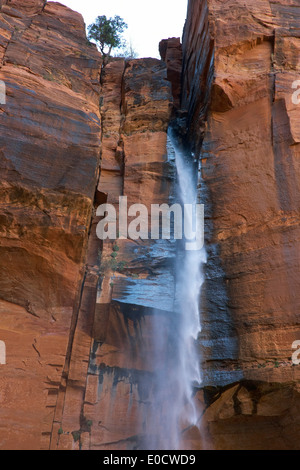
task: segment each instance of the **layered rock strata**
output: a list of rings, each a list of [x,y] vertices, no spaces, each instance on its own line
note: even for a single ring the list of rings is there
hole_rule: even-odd
[[[152,407],[154,374],[165,353],[163,347],[153,356],[153,320],[158,321],[164,336],[167,316],[173,307],[173,247],[165,241],[142,243],[125,239],[101,242],[95,233],[98,223],[97,208],[104,203],[113,204],[118,213],[119,196],[127,197],[128,207],[133,203],[151,204],[169,202],[175,169],[168,156],[167,129],[172,115],[179,117],[177,124],[181,138],[200,161],[201,177],[200,194],[206,209],[206,243],[208,255],[205,286],[201,301],[202,332],[199,338],[199,359],[202,363],[203,384],[195,393],[200,425],[183,429],[183,447],[190,449],[298,449],[299,425],[299,366],[292,365],[292,342],[300,339],[299,324],[299,106],[293,94],[299,75],[299,6],[297,0],[242,2],[238,0],[190,0],[182,47],[178,38],[161,41],[160,50],[164,63],[155,59],[113,60],[103,70],[101,57],[94,46],[87,42],[83,17],[58,3],[39,0],[1,0],[0,5],[0,80],[5,84],[6,100],[0,106],[1,145],[0,212],[0,340],[6,344],[6,364],[1,364],[0,393],[1,406],[0,449],[127,449],[142,448]]]
[[[298,448],[299,420],[299,367],[292,364],[292,343],[300,338],[299,321],[299,234],[299,198],[300,168],[299,125],[300,107],[293,102],[294,83],[300,76],[299,47],[300,6],[296,1],[263,1],[255,2],[190,0],[183,39],[183,65],[182,108],[186,110],[189,143],[201,162],[202,182],[201,195],[206,207],[206,233],[208,256],[205,295],[203,302],[203,327],[201,353],[204,360],[204,396],[198,398],[205,402],[204,424],[208,446],[215,448],[260,448]]]
[[[143,424],[150,405],[143,404],[141,378],[152,374],[145,350],[141,350],[141,334],[150,336],[151,310],[159,304],[161,313],[167,309],[169,293],[161,280],[169,276],[164,257],[164,247],[143,246],[126,240],[102,243],[96,236],[97,208],[102,203],[112,203],[117,208],[120,196],[128,196],[127,204],[143,203],[149,210],[151,203],[168,202],[172,174],[167,154],[167,130],[172,108],[171,85],[167,80],[165,64],[155,59],[130,61],[114,60],[103,71],[101,56],[86,39],[84,22],[80,15],[57,3],[37,1],[1,2],[1,61],[0,78],[6,85],[6,103],[1,106],[1,210],[0,338],[6,345],[6,364],[1,366],[1,449],[78,449],[133,446],[143,433]],[[134,402],[129,419],[125,417],[130,402]],[[145,295],[135,295],[140,288]],[[166,296],[165,305],[159,300]]]
[[[1,147],[0,162],[1,168],[0,237],[1,265],[0,284],[1,300],[0,339],[6,343],[6,364],[1,367],[1,432],[0,446],[4,449],[22,449],[48,447],[62,374],[69,353],[71,332],[77,315],[86,249],[100,158],[101,127],[99,105],[101,59],[95,47],[87,43],[83,19],[80,15],[57,3],[37,1],[2,1],[0,15],[0,57],[1,63],[0,78],[6,85],[6,103],[1,105]]]
[[[173,300],[169,293],[170,279],[168,261],[165,257],[166,248],[158,242],[123,239],[100,241],[96,235],[97,225],[101,220],[96,213],[92,223],[88,253],[89,270],[92,274],[90,287],[82,301],[82,322],[77,324],[67,385],[61,393],[63,405],[55,419],[56,432],[52,435],[51,449],[74,449],[93,450],[141,448],[143,441],[147,416],[151,411],[151,388],[153,381],[153,363],[150,359],[153,352],[153,332],[152,319],[155,308],[157,317],[163,316],[172,306]],[[115,59],[105,67],[101,92],[102,143],[101,160],[101,171],[95,198],[95,212],[100,204],[111,204],[119,216],[119,197],[126,197],[128,209],[132,204],[143,204],[151,215],[151,204],[160,204],[168,201],[172,178],[171,166],[167,154],[167,128],[172,108],[171,87],[166,78],[166,69],[163,63],[155,59],[140,59],[127,62]]]
[[[159,51],[162,59],[165,63],[167,67],[167,79],[171,82],[172,86],[173,103],[176,110],[180,110],[181,100],[181,92],[182,58],[182,45],[179,38],[168,38],[161,41],[159,45]]]

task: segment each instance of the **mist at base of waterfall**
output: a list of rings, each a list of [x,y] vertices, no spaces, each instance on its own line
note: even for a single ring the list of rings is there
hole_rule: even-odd
[[[181,450],[182,442],[182,432],[190,427],[199,425],[199,416],[194,399],[195,390],[201,385],[200,357],[197,348],[197,342],[201,327],[200,302],[201,288],[204,281],[203,266],[206,261],[206,253],[204,248],[198,251],[187,251],[182,241],[178,241],[177,246],[175,268],[175,294],[173,311],[164,314],[160,311],[153,311],[152,320],[152,329],[153,333],[152,344],[153,355],[149,358],[153,371],[153,380],[151,386],[151,395],[146,415],[144,419],[144,428],[145,432],[143,446],[147,450]],[[168,142],[169,159],[173,160],[176,166],[177,180],[175,192],[175,201],[183,204],[196,204],[198,196],[198,171],[192,156],[186,154],[176,146],[174,139],[169,133]]]

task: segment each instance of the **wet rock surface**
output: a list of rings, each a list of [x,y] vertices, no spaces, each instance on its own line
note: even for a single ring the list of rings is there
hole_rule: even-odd
[[[100,219],[95,213],[99,204],[112,203],[118,210],[119,198],[127,196],[128,204],[143,203],[146,207],[172,201],[175,175],[167,132],[172,117],[177,116],[176,130],[201,164],[200,195],[205,206],[207,255],[206,280],[201,299],[202,332],[198,342],[203,382],[194,392],[200,427],[181,424],[184,449],[297,449],[299,430],[299,366],[291,365],[292,343],[299,338],[299,137],[299,106],[292,102],[293,82],[299,79],[299,2],[258,0],[248,5],[238,0],[190,0],[182,47],[177,37],[160,42],[161,59],[113,60],[102,71],[102,59],[95,46],[87,43],[83,18],[57,2],[2,0],[0,4],[0,79],[6,83],[6,104],[0,104],[0,195],[0,339],[6,343],[7,363],[1,366],[0,393],[1,406],[0,447],[4,449],[134,449],[143,447],[145,424],[151,417],[154,381],[153,374],[166,352],[163,346],[154,352],[154,321],[158,321],[164,336],[173,313],[175,245],[166,240],[140,243],[132,240],[100,241],[95,232]]]
[[[248,5],[238,1],[220,2],[191,0],[189,4],[188,16],[183,39],[183,78],[182,107],[187,110],[187,122],[190,144],[201,160],[202,174],[202,199],[206,206],[206,233],[208,257],[206,285],[202,316],[204,325],[200,349],[204,362],[204,384],[208,386],[215,384],[226,387],[220,393],[220,401],[224,400],[225,414],[218,418],[214,415],[210,440],[214,448],[297,448],[297,442],[288,423],[292,420],[297,435],[299,427],[298,413],[294,421],[294,403],[298,403],[299,369],[291,363],[292,344],[299,336],[299,177],[299,147],[297,138],[300,108],[292,102],[293,82],[299,78],[299,26],[300,10],[297,2],[269,1],[252,2]],[[264,407],[258,407],[262,413],[244,417],[248,405],[235,408],[231,398],[236,382],[244,379],[252,381],[252,387],[258,394],[261,387],[269,387],[268,403],[274,405],[274,417],[270,419]],[[294,397],[291,401],[284,398],[284,409],[278,410],[278,402],[281,388]],[[215,408],[212,404],[205,413],[207,417]]]

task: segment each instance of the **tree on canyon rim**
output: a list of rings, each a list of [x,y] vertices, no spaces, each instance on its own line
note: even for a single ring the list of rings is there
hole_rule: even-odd
[[[105,66],[111,54],[112,48],[118,48],[125,45],[121,35],[128,26],[121,17],[116,15],[112,18],[108,18],[104,15],[97,17],[94,23],[90,24],[88,28],[88,39],[95,41],[99,49],[103,56],[103,66]]]

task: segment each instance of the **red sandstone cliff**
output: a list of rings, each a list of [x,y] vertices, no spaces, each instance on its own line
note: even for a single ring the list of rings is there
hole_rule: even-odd
[[[113,243],[100,243],[96,236],[96,207],[103,202],[118,203],[119,196],[127,195],[129,202],[151,203],[168,201],[172,170],[167,159],[167,133],[173,102],[181,119],[181,130],[186,116],[187,140],[202,164],[201,196],[206,206],[206,235],[208,258],[202,308],[201,358],[204,371],[203,389],[195,396],[203,415],[201,435],[196,427],[183,432],[184,447],[227,449],[297,449],[299,431],[299,367],[291,365],[292,341],[300,339],[299,324],[299,108],[291,102],[291,83],[299,78],[299,2],[258,0],[254,2],[190,0],[182,50],[177,39],[162,41],[160,48],[164,63],[155,59],[113,60],[107,67],[100,87],[101,56],[86,40],[82,16],[57,3],[38,0],[0,1],[0,78],[7,86],[7,103],[0,106],[1,143],[0,210],[0,339],[7,344],[7,365],[0,365],[1,449],[129,449],[141,446],[145,421],[151,410],[152,347],[150,310],[155,306],[159,319],[170,309],[164,245],[153,247],[119,240],[117,252]],[[119,253],[113,268],[111,254]]]
[[[292,103],[293,83],[300,75],[300,6],[298,1],[256,1],[252,2],[207,0],[190,0],[183,39],[183,78],[181,107],[187,111],[188,138],[192,147],[201,160],[202,174],[202,199],[206,206],[207,247],[209,260],[206,275],[205,299],[203,305],[204,328],[202,342],[202,353],[207,384],[216,388],[208,389],[205,399],[207,408],[203,420],[208,446],[221,449],[297,449],[300,423],[299,366],[292,366],[292,341],[299,339],[300,285],[299,266],[300,205],[299,128],[300,106]]]
[[[99,108],[99,82],[101,59],[95,48],[86,43],[84,23],[80,15],[57,3],[37,1],[2,1],[0,18],[1,56],[0,79],[6,83],[6,104],[1,106],[1,140],[0,161],[1,169],[0,242],[1,260],[0,281],[1,303],[0,335],[7,348],[7,364],[1,368],[1,449],[47,448],[52,428],[58,390],[70,344],[70,334],[77,314],[84,262],[100,156],[101,126]]]
[[[171,86],[167,80],[165,64],[155,59],[130,61],[116,60],[107,65],[100,87],[101,57],[95,47],[87,42],[82,17],[59,3],[28,0],[2,2],[0,16],[1,58],[0,79],[6,83],[6,104],[1,107],[1,173],[0,240],[1,262],[0,285],[0,339],[6,343],[6,365],[1,366],[1,414],[0,447],[4,449],[35,449],[120,448],[134,445],[132,438],[143,430],[138,424],[140,403],[140,377],[148,373],[143,358],[133,359],[136,323],[144,317],[142,310],[148,308],[142,298],[138,313],[136,306],[125,303],[125,309],[120,308],[126,286],[143,280],[151,270],[161,271],[161,255],[145,264],[145,248],[141,247],[141,261],[137,261],[137,245],[120,242],[117,267],[111,270],[112,243],[102,244],[96,236],[96,207],[103,202],[118,202],[119,195],[128,194],[128,202],[143,202],[147,205],[168,195],[170,173],[167,158],[167,130],[172,109]],[[134,401],[131,418],[125,419],[129,399]],[[102,381],[105,386],[101,395]]]

